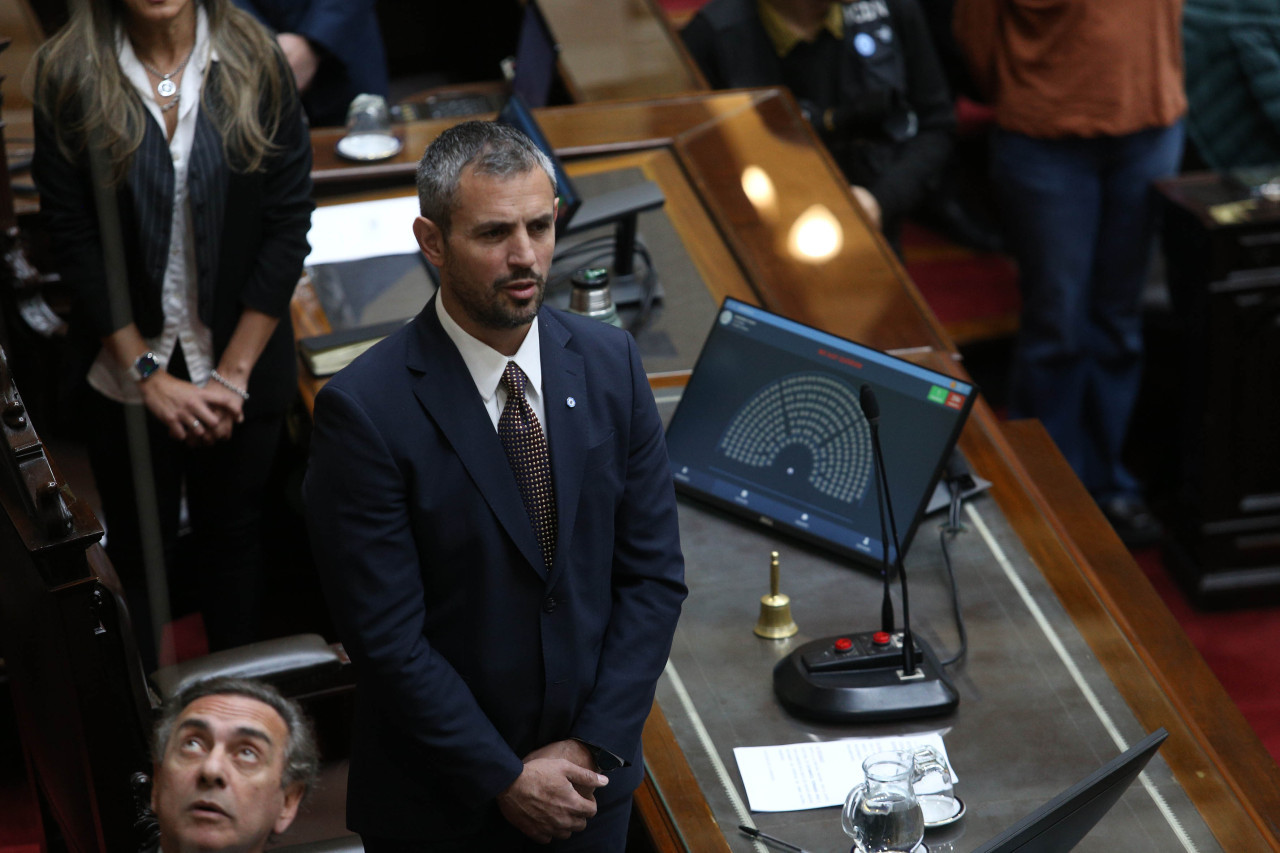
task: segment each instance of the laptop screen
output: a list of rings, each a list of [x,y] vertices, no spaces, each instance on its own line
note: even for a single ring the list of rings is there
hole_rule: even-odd
[[[1164,728],[1159,728],[1096,771],[1069,788],[1006,830],[975,849],[973,853],[1064,853],[1073,849],[1112,808],[1154,755],[1169,734]]]
[[[907,548],[933,488],[971,408],[977,391],[973,385],[728,298],[719,312],[669,426],[667,444],[675,484],[678,490],[876,567],[883,556],[870,427],[858,403],[862,385],[870,385],[880,406],[880,434],[893,509],[903,549]],[[897,559],[890,542],[890,561]]]

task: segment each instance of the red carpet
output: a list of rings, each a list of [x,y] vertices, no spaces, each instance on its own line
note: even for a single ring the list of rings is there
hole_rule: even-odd
[[[974,251],[953,243],[928,228],[909,221],[904,223],[901,239],[906,270],[952,339],[959,345],[1011,335],[1016,329],[1020,300],[1016,282],[1016,267],[1008,257],[1000,254]]]
[[[1280,647],[1280,610],[1274,607],[1205,612],[1194,610],[1164,568],[1158,548],[1134,552],[1136,560],[1172,613],[1275,760],[1280,764],[1280,657],[1275,650]]]
[[[167,624],[163,630],[160,642],[159,665],[165,666],[209,654],[208,643],[205,633],[202,614],[197,612],[182,616]]]
[[[0,691],[0,752],[0,853],[44,853],[44,835],[34,788],[28,782],[26,763],[20,746],[7,685],[5,683]]]

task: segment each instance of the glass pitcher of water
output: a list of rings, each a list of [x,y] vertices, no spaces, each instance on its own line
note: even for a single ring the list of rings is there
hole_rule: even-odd
[[[852,790],[847,797],[842,814],[842,823],[845,833],[853,838],[855,853],[911,853],[922,841],[925,827],[922,809],[913,788],[913,781],[917,777],[916,754],[909,751],[889,751],[870,755],[862,762],[866,781]]]

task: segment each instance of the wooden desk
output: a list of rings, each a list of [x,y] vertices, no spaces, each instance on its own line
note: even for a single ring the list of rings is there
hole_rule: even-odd
[[[1156,189],[1165,202],[1163,243],[1171,302],[1177,322],[1176,358],[1152,360],[1148,373],[1183,388],[1173,426],[1173,493],[1166,514],[1166,528],[1175,533],[1165,548],[1166,563],[1193,601],[1205,606],[1255,606],[1262,601],[1280,601],[1280,457],[1274,439],[1280,428],[1280,403],[1273,394],[1251,394],[1249,389],[1274,388],[1280,379],[1279,335],[1280,291],[1280,205],[1227,174],[1192,172],[1157,182]]]
[[[962,370],[954,349],[892,254],[873,236],[838,172],[812,136],[790,97],[777,89],[696,95],[610,105],[592,104],[542,110],[538,116],[551,141],[564,156],[618,154],[651,158],[645,167],[689,216],[687,245],[720,242],[715,268],[731,260],[719,287],[747,286],[758,303],[801,321],[879,348],[913,354],[953,373]],[[993,481],[992,501],[1097,662],[1098,669],[1135,724],[1147,730],[1165,726],[1171,735],[1160,752],[1179,788],[1222,848],[1233,851],[1280,851],[1280,772],[1042,431],[1035,424],[1001,424],[984,402],[978,401],[960,444],[976,471]],[[649,779],[636,800],[659,850],[729,850],[733,827],[717,821],[685,753],[660,709],[651,717],[645,740]],[[406,127],[406,154],[380,169],[334,169],[333,134],[315,133],[317,186],[330,197],[363,182],[405,180],[425,145],[445,124]],[[791,250],[788,234],[802,214],[819,204],[841,240],[832,257],[819,263]],[[758,187],[760,174],[775,188],[772,194],[744,190],[744,174]],[[983,840],[976,832],[963,845]]]
[[[661,96],[708,89],[706,82],[654,0],[540,0],[539,5],[560,47],[559,67],[568,92],[575,103]]]
[[[668,199],[666,207],[718,303],[724,295],[737,295],[805,323],[849,337],[879,349],[899,352],[956,351],[888,246],[872,230],[835,166],[784,89],[766,89],[686,96],[611,105],[591,104],[537,110],[538,119],[553,147],[580,172],[637,164],[661,186]],[[451,122],[412,123],[401,129],[406,144],[399,156],[376,166],[353,165],[335,155],[340,130],[313,131],[314,179],[321,202],[355,198],[372,190],[405,193],[423,149]],[[795,230],[816,217],[836,243],[826,259],[807,258],[795,243]],[[327,329],[311,304],[294,315],[300,329],[309,333]],[[758,200],[749,201],[743,179],[749,181]]]

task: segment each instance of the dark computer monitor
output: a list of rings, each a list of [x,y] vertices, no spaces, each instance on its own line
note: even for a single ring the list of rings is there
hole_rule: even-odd
[[[528,107],[542,107],[548,105],[556,75],[559,46],[536,3],[528,0],[521,21],[516,53],[502,62],[507,82],[490,88],[480,84],[456,91],[447,87],[430,91],[421,101],[406,101],[392,107],[393,118],[402,121],[421,119],[466,118],[500,110],[509,92],[519,94]]]
[[[1160,728],[1097,770],[986,843],[975,849],[974,853],[1066,853],[1074,848],[1079,842],[1114,805],[1168,736],[1166,729]]]
[[[677,490],[878,568],[883,555],[869,425],[859,405],[860,387],[870,385],[881,409],[880,431],[890,495],[904,551],[907,547],[977,394],[973,385],[729,298],[718,314],[668,428],[667,445]],[[890,543],[890,561],[897,559]]]
[[[518,129],[527,135],[550,159],[555,173],[559,203],[556,222],[557,234],[562,233],[581,205],[582,199],[566,172],[561,161],[555,153],[533,115],[528,105],[519,93],[513,92],[499,113],[497,120]]]
[[[527,0],[518,39],[514,71],[511,82],[512,91],[520,96],[529,107],[542,107],[548,104],[555,75],[559,47],[536,2]]]

